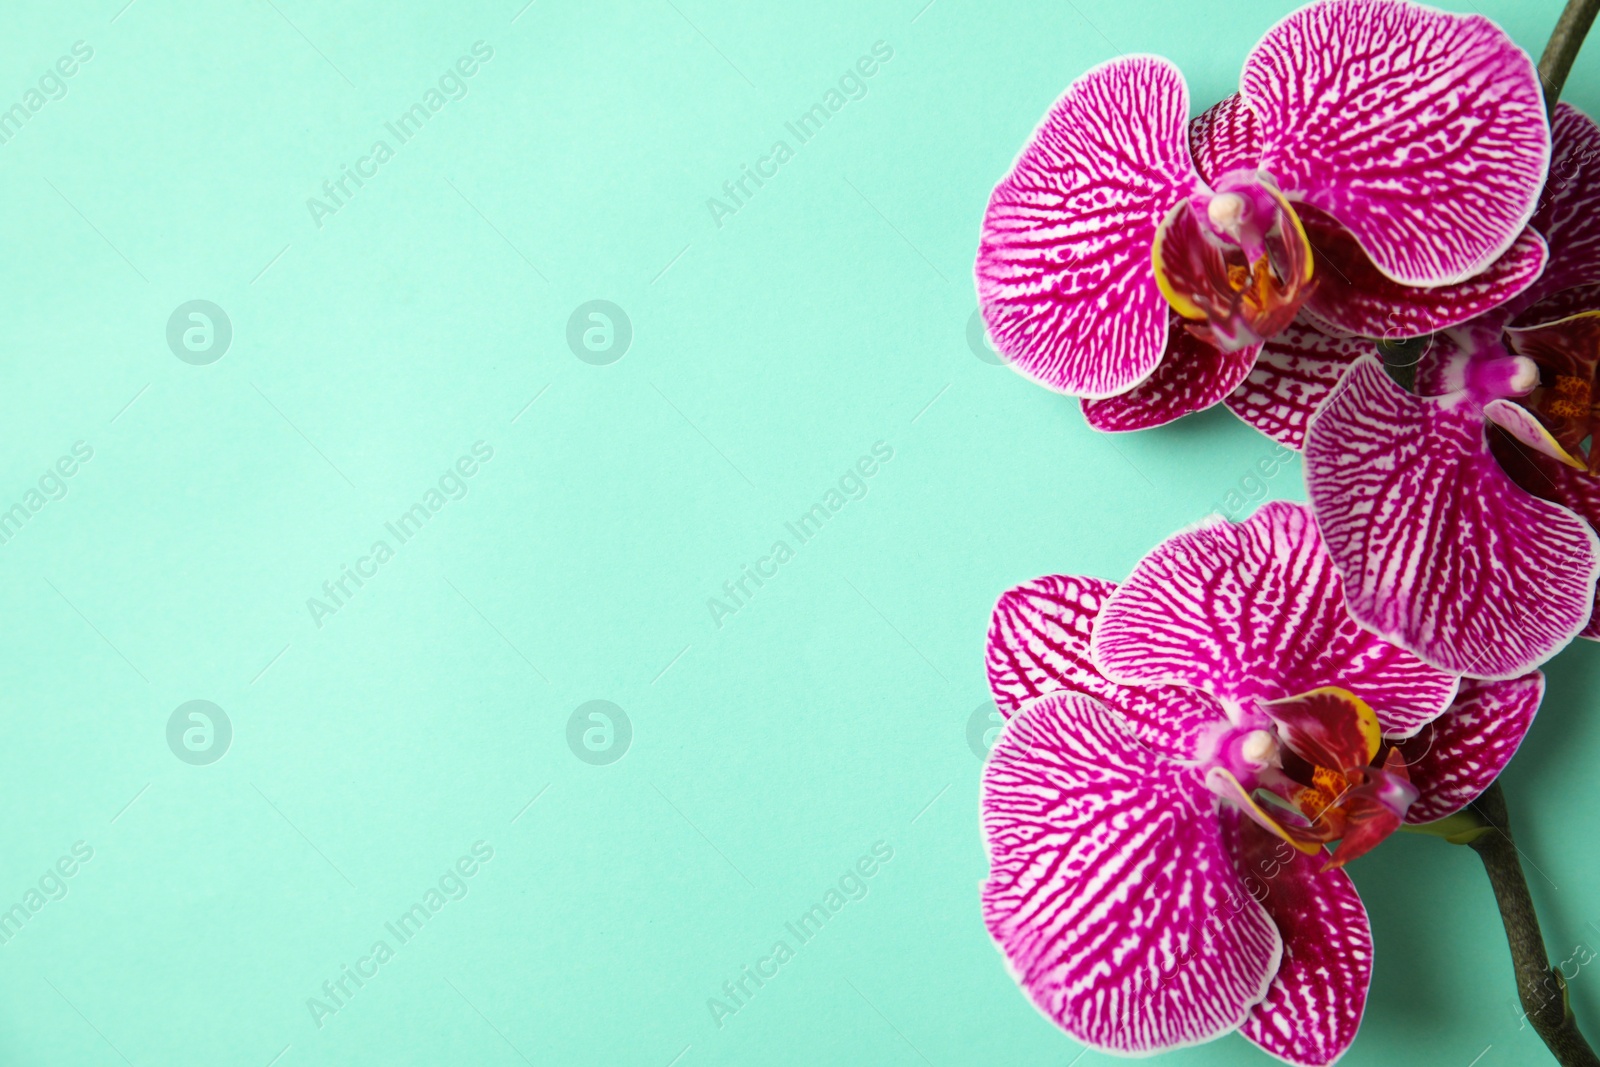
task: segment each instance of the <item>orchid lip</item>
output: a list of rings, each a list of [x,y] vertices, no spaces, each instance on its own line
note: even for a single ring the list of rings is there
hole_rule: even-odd
[[[1410,782],[1398,750],[1383,742],[1375,712],[1356,695],[1338,687],[1321,687],[1300,695],[1263,703],[1250,725],[1235,728],[1220,744],[1204,777],[1210,791],[1301,852],[1317,854],[1328,844],[1339,843],[1328,865],[1338,866],[1367,851],[1399,827],[1419,791]]]
[[[1295,209],[1281,192],[1256,171],[1239,170],[1217,179],[1214,190],[1203,187],[1174,205],[1159,224],[1152,248],[1152,265],[1158,289],[1174,311],[1191,322],[1186,327],[1199,338],[1228,352],[1263,342],[1286,328],[1310,295],[1314,263],[1309,239]]]

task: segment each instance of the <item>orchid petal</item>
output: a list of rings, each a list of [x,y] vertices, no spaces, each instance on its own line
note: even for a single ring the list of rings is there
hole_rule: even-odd
[[[1462,16],[1399,0],[1327,0],[1297,10],[1268,32],[1245,61],[1241,92],[1261,123],[1262,167],[1291,196],[1327,212],[1350,230],[1383,273],[1405,285],[1436,286],[1460,282],[1484,270],[1510,246],[1533,213],[1550,157],[1550,130],[1533,61],[1503,31],[1483,16]]]
[[[992,613],[987,642],[987,667],[994,702],[1003,715],[1010,716],[1025,702],[1055,691],[1070,690],[1103,698],[1108,683],[1094,667],[1087,651],[1094,621],[1104,601],[1116,587],[1114,582],[1090,577],[1055,575],[1042,577],[1014,587],[1002,594]]]
[[[1569,104],[1558,104],[1552,125],[1553,152],[1549,168],[1549,178],[1531,223],[1551,246],[1550,265],[1528,297],[1538,299],[1567,288],[1600,283],[1600,125]]]
[[[1524,228],[1509,249],[1472,278],[1454,284],[1425,288],[1400,284],[1381,273],[1350,232],[1328,216],[1306,207],[1300,214],[1317,256],[1318,285],[1306,305],[1318,318],[1346,333],[1386,339],[1415,337],[1454,326],[1496,308],[1529,289],[1541,275],[1549,255],[1545,241],[1530,228]]]
[[[1571,510],[1583,518],[1592,528],[1600,530],[1600,475],[1577,470],[1517,446],[1504,438],[1491,438],[1491,448],[1502,469],[1525,491]],[[1577,636],[1600,641],[1600,593],[1597,593],[1595,605],[1586,624]]]
[[[1448,711],[1400,746],[1412,781],[1421,793],[1406,815],[1406,823],[1428,823],[1455,813],[1476,798],[1493,782],[1517,750],[1538,709],[1544,692],[1544,676],[1536,671],[1514,679],[1498,681],[1464,680],[1459,697]]]
[[[1341,869],[1323,870],[1321,857],[1301,854],[1250,821],[1224,811],[1225,834],[1240,875],[1274,921],[1284,942],[1284,958],[1266,998],[1252,1010],[1239,1032],[1270,1054],[1293,1064],[1320,1067],[1334,1063],[1354,1040],[1362,1017],[1370,983],[1373,944],[1368,917],[1351,877]]]
[[[1267,992],[1281,961],[1281,941],[1264,908],[1246,893],[1225,849],[1213,799],[1192,768],[1156,755],[1127,738],[1110,709],[1083,695],[1060,693],[1027,704],[1009,719],[983,771],[982,821],[991,869],[982,893],[985,922],[1017,981],[1040,1011],[1077,1040],[1098,1049],[1135,1055],[1205,1041],[1235,1029]]]
[[[1144,745],[1177,758],[1192,758],[1210,734],[1228,721],[1219,704],[1199,690],[1177,687],[1138,688],[1119,685],[1103,677],[1094,666],[1088,652],[1095,619],[1116,584],[1101,579],[1059,575],[1042,577],[1010,589],[1000,597],[992,615],[987,644],[988,673],[995,703],[1003,715],[1010,716],[1026,701],[1054,692],[1066,691],[1090,695],[1108,704],[1120,717],[1124,729]]]
[[[1424,349],[1416,359],[1416,374],[1413,386],[1416,395],[1426,397],[1442,397],[1468,389],[1469,373],[1480,346],[1459,331],[1444,331],[1427,338]]]
[[[1508,400],[1496,398],[1485,404],[1483,410],[1486,418],[1518,441],[1540,453],[1577,470],[1587,470],[1586,464],[1568,453],[1544,425],[1527,409]]]
[[[1329,685],[1347,689],[1375,708],[1386,733],[1409,734],[1444,710],[1455,695],[1457,679],[1361,628],[1345,609],[1343,585],[1306,506],[1282,501],[1265,504],[1245,523],[1212,522],[1172,537],[1145,557],[1102,607],[1090,646],[1095,662],[1106,677],[1128,685],[1177,684],[1202,688],[1225,702],[1270,701]]]
[[[1219,102],[1192,120],[1189,126],[1189,144],[1198,172],[1209,185],[1223,175],[1236,170],[1255,170],[1259,162],[1261,151],[1260,124],[1241,95],[1236,92]]]
[[[1370,339],[1338,336],[1320,330],[1303,315],[1285,331],[1265,343],[1253,368],[1240,386],[1224,401],[1230,410],[1248,424],[1279,443],[1298,450],[1302,447],[1306,424],[1356,359],[1373,351],[1373,343]]]
[[[1169,314],[1151,269],[1156,226],[1172,206],[1194,190],[1199,180],[1187,147],[1188,95],[1178,69],[1158,57],[1138,56],[1113,60],[1084,74],[1055,103],[1006,178],[993,191],[986,214],[975,268],[979,301],[991,337],[1000,355],[1025,375],[1053,389],[1074,395],[1102,398],[1125,391],[1150,376],[1165,351]]]
[[[1113,397],[1081,401],[1087,423],[1095,430],[1117,432],[1139,430],[1163,425],[1221,402],[1241,384],[1255,362],[1261,346],[1253,345],[1226,352],[1195,336],[1174,316],[1164,357],[1152,375],[1133,389]]]
[[[1564,289],[1540,298],[1538,302],[1518,313],[1513,320],[1513,327],[1523,329],[1550,324],[1581,314],[1600,310],[1600,282]]]
[[[1344,581],[1350,612],[1367,627],[1405,647],[1430,664],[1456,673],[1495,679],[1517,677],[1550,657],[1582,629],[1589,617],[1600,567],[1600,543],[1586,522],[1566,509],[1524,493],[1500,468],[1489,453],[1484,416],[1464,393],[1437,400],[1413,396],[1392,383],[1375,358],[1360,361],[1310,424],[1305,451],[1307,489],[1329,551]]]

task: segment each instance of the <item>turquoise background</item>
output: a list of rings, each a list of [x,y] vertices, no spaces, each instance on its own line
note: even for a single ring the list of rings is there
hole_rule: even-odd
[[[94,53],[0,150],[7,374],[0,395],[0,510],[21,502],[76,441],[94,453],[0,549],[0,687],[7,713],[0,791],[0,909],[62,886],[0,949],[0,1062],[7,1064],[590,1064],[609,1065],[1101,1063],[1038,1016],[1010,982],[981,925],[973,713],[984,718],[983,627],[998,592],[1044,572],[1122,576],[1159,539],[1240,493],[1300,498],[1298,462],[1250,482],[1272,445],[1220,411],[1132,438],[1091,435],[1072,402],[1031,385],[968,346],[972,259],[984,200],[1050,102],[1082,69],[1125,50],[1165,53],[1183,66],[1199,106],[1229,92],[1246,51],[1291,2],[1088,0],[1002,7],[957,0],[761,5],[691,0],[416,3],[107,1],[9,5],[0,39],[0,108],[10,106],[80,40]],[[1475,857],[1432,839],[1401,837],[1354,865],[1378,938],[1373,997],[1349,1065],[1545,1063],[1519,1016],[1497,916]],[[1552,665],[1550,699],[1507,780],[1552,956],[1600,944],[1592,813],[1600,803],[1600,649],[1584,645]],[[634,336],[621,361],[593,366],[567,346],[568,316],[593,298],[624,308]],[[168,719],[191,699],[219,705],[233,732],[222,759],[193,766],[168,747]],[[623,708],[633,733],[623,759],[595,766],[568,746],[574,709],[599,698]],[[232,343],[207,366],[179,360],[167,340],[167,319],[191,299],[224,309]],[[894,54],[806,145],[784,130],[881,40]],[[494,53],[407,144],[384,130],[480,40]],[[493,856],[404,945],[385,929],[479,841]],[[403,546],[385,530],[480,441],[493,457]],[[894,854],[806,945],[785,930],[879,842]],[[892,454],[807,544],[785,531],[881,441]],[[706,1002],[782,938],[795,954],[719,1028]],[[306,202],[384,138],[394,154],[319,227]],[[716,220],[706,202],[783,138],[794,153],[733,215]],[[395,554],[318,625],[306,603],[382,538]],[[794,553],[719,626],[707,604],[782,538]],[[319,1024],[308,1002],[383,938],[394,955]],[[1537,52],[1559,4],[1488,0],[1481,7]],[[1226,1065],[1270,1062],[1235,1036],[1163,1062]],[[1600,973],[1593,964],[1571,983],[1580,1018],[1600,1035]],[[1576,70],[1570,99],[1600,106],[1600,49]]]

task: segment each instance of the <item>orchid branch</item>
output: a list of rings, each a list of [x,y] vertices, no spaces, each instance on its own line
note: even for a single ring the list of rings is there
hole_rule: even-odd
[[[1569,1003],[1565,978],[1559,968],[1551,968],[1540,927],[1510,827],[1503,789],[1497,780],[1470,807],[1483,821],[1483,829],[1466,842],[1482,859],[1498,904],[1511,953],[1521,1005],[1530,1023],[1562,1067],[1600,1067],[1600,1061],[1578,1028]]]
[[[1600,0],[1568,0],[1538,64],[1538,72],[1545,91],[1547,109],[1553,113],[1573,64],[1585,38],[1600,11]]]

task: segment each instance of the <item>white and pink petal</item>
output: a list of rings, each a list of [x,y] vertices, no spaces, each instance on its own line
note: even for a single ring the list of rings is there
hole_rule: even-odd
[[[1392,382],[1375,359],[1362,359],[1312,421],[1305,448],[1306,485],[1329,551],[1343,579],[1350,612],[1364,625],[1444,671],[1494,679],[1519,677],[1557,652],[1589,622],[1600,567],[1600,543],[1586,522],[1567,508],[1533,497],[1516,486],[1490,455],[1484,415],[1466,393],[1430,399],[1411,395]]]
[[[1517,485],[1531,494],[1569,509],[1584,519],[1592,528],[1600,532],[1600,475],[1577,469],[1526,448],[1502,435],[1492,434],[1491,450],[1501,467]],[[1595,604],[1588,622],[1577,636],[1600,641],[1600,592],[1597,592]]]
[[[1545,241],[1531,228],[1524,228],[1509,249],[1472,278],[1451,284],[1425,288],[1398,283],[1380,271],[1349,232],[1329,216],[1308,207],[1300,214],[1315,253],[1318,283],[1305,307],[1319,319],[1345,333],[1389,340],[1417,337],[1451,327],[1495,309],[1528,290],[1540,276],[1549,257]]]
[[[1284,944],[1283,960],[1266,998],[1252,1009],[1240,1032],[1255,1045],[1284,1061],[1306,1067],[1325,1067],[1339,1059],[1354,1040],[1362,1018],[1369,989],[1373,954],[1372,934],[1366,912],[1351,877],[1342,869],[1324,869],[1325,856],[1303,854],[1234,810],[1223,811],[1226,838],[1241,876],[1274,921]]]
[[[1053,692],[1077,692],[1103,700],[1117,715],[1124,730],[1140,744],[1180,759],[1190,759],[1228,722],[1219,704],[1201,691],[1179,687],[1131,687],[1112,682],[1097,672],[1089,653],[1094,620],[1116,584],[1101,579],[1053,574],[1011,588],[998,599],[989,628],[986,657],[993,698],[1002,715],[1010,716],[1026,702]]]
[[[1236,1029],[1268,992],[1281,960],[1282,942],[1267,912],[1245,889],[1226,849],[1213,798],[1192,768],[1156,755],[1126,738],[1113,712],[1084,695],[1060,693],[1028,703],[1009,719],[984,768],[981,813],[991,872],[981,891],[985,923],[1018,983],[1043,1014],[1076,1039],[1094,1048],[1124,1054],[1146,1054],[1209,1040]]]
[[[1359,626],[1346,610],[1343,584],[1306,505],[1279,501],[1266,504],[1242,524],[1216,520],[1175,535],[1147,555],[1103,605],[1090,643],[1095,663],[1106,677],[1128,685],[1183,685],[1203,689],[1232,707],[1286,698],[1333,685],[1355,694],[1375,709],[1386,733],[1406,736],[1445,710],[1456,693],[1457,679]]]
[[[1531,58],[1488,18],[1453,14],[1403,0],[1324,0],[1294,11],[1266,34],[1246,60],[1240,89],[1260,124],[1263,168],[1289,196],[1327,212],[1351,231],[1381,272],[1405,285],[1434,286],[1460,282],[1482,272],[1510,246],[1532,216],[1550,158],[1550,133],[1537,74]]]
[[[1227,352],[1197,337],[1184,327],[1184,320],[1174,314],[1169,330],[1166,353],[1151,377],[1118,396],[1101,399],[1084,399],[1081,403],[1086,420],[1092,428],[1105,432],[1125,432],[1163,426],[1185,415],[1204,410],[1224,400],[1239,387],[1255,362],[1261,346],[1251,345]]]
[[[1447,712],[1399,746],[1411,781],[1420,794],[1407,813],[1405,822],[1415,824],[1436,821],[1459,810],[1478,797],[1493,782],[1518,749],[1540,705],[1544,690],[1544,676],[1536,671],[1514,679],[1495,681],[1464,679],[1458,698]]]
[[[1079,77],[1051,109],[1008,174],[994,190],[985,215],[975,269],[980,306],[992,340],[1002,357],[1025,375],[1057,391],[1095,399],[1116,395],[1144,381],[1157,368],[1167,343],[1169,309],[1156,284],[1151,261],[1157,226],[1172,206],[1190,194],[1200,182],[1188,149],[1188,93],[1178,69],[1159,57],[1135,56],[1113,60]]]
[[[1549,268],[1528,296],[1528,303],[1565,289],[1600,283],[1600,126],[1568,103],[1557,106],[1552,125],[1553,152],[1549,169],[1549,179],[1531,223],[1549,243],[1551,252]]]
[[[1318,328],[1304,313],[1288,329],[1266,342],[1248,376],[1224,402],[1240,419],[1278,443],[1300,450],[1308,421],[1357,359],[1374,351],[1374,342],[1367,338],[1338,336]]]
[[[1260,124],[1241,95],[1235,92],[1195,117],[1189,125],[1190,147],[1197,170],[1207,183],[1215,183],[1219,177],[1236,170],[1255,170],[1259,163],[1261,152]]]

